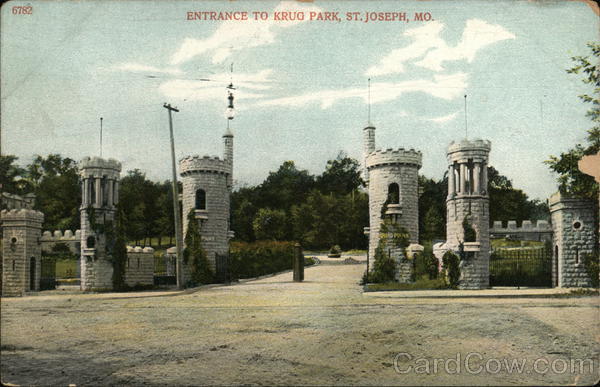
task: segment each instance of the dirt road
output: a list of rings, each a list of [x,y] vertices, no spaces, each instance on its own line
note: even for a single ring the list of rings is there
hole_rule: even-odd
[[[211,288],[188,294],[129,294],[124,298],[118,294],[55,295],[2,299],[1,330],[1,378],[3,382],[19,384],[149,384],[191,384],[416,385],[495,385],[589,384],[598,381],[600,345],[598,297],[568,298],[486,299],[404,299],[363,295],[358,283],[365,265],[322,265],[306,269],[305,283],[292,283],[290,273],[232,286]],[[507,371],[504,360],[526,363],[522,372]],[[593,359],[592,370],[589,363],[576,363],[577,359]]]

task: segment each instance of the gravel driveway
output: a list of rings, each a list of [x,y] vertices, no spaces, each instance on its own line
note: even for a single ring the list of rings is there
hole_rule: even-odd
[[[306,269],[304,283],[291,282],[292,274],[288,273],[230,286],[205,288],[193,293],[146,292],[131,294],[99,294],[43,295],[1,299],[1,378],[4,383],[50,385],[164,384],[347,385],[503,385],[590,384],[598,380],[600,346],[599,305],[597,297],[566,298],[468,299],[410,299],[364,296],[358,282],[365,268],[364,264],[330,265],[324,264]],[[508,372],[502,360],[525,360],[527,367],[521,372]],[[562,371],[564,362],[569,368],[574,359],[591,359],[593,370],[575,362],[575,372]],[[441,359],[434,370],[434,359]]]

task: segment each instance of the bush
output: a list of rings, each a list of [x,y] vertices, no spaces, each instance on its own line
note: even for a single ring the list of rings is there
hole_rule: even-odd
[[[193,208],[188,215],[188,227],[185,238],[185,248],[183,252],[183,259],[185,263],[190,265],[191,279],[189,285],[193,286],[201,284],[208,284],[213,282],[214,276],[209,267],[206,251],[202,248],[200,230],[198,222],[195,218],[195,212]]]
[[[262,275],[271,274],[291,269],[294,256],[294,242],[268,241],[258,241],[253,243],[241,242],[232,242],[230,248],[229,260],[232,279],[249,278],[257,277]]]
[[[388,254],[386,254],[382,248],[378,247],[375,252],[374,260],[374,264],[373,271],[369,273],[368,278],[369,282],[378,283],[390,282],[395,280],[396,265],[392,258],[390,258]]]
[[[342,252],[341,248],[339,245],[335,245],[331,247],[328,254],[329,257],[340,257]]]
[[[451,251],[447,251],[443,257],[443,267],[445,271],[448,284],[451,288],[457,288],[460,278],[459,257]]]
[[[586,270],[591,282],[592,287],[596,288],[600,287],[599,284],[600,281],[599,276],[600,264],[599,260],[600,258],[599,253],[600,252],[596,251],[592,254],[588,254],[584,255],[583,259]]]

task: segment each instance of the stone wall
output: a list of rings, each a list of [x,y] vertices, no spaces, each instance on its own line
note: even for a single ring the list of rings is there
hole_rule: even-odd
[[[553,232],[553,276],[559,287],[586,287],[591,285],[584,263],[584,255],[592,253],[596,243],[596,236],[593,208],[593,203],[589,200],[574,198],[556,193],[549,200]]]
[[[143,248],[138,246],[135,247],[127,246],[127,260],[125,272],[125,284],[132,287],[138,285],[154,285],[154,249],[150,247]]]
[[[0,213],[3,231],[2,250],[2,296],[22,296],[28,291],[39,291],[41,272],[41,250],[39,241],[44,217],[41,212],[28,209],[4,210]],[[33,270],[33,278],[30,277]],[[31,264],[35,265],[32,270]]]
[[[506,228],[502,226],[502,221],[494,221],[491,229],[490,230],[490,236],[492,239],[497,238],[508,238],[518,240],[540,241],[545,242],[547,241],[552,242],[552,228],[548,221],[544,220],[538,220],[535,226],[533,224],[530,220],[524,220],[521,227],[517,227],[517,222],[514,220],[508,221]]]
[[[60,230],[57,230],[53,232],[48,231],[44,231],[41,237],[41,247],[42,251],[50,253],[57,244],[62,243],[66,245],[71,253],[76,255],[80,255],[81,251],[81,231],[77,230],[74,232],[70,230],[65,230],[64,232]]]

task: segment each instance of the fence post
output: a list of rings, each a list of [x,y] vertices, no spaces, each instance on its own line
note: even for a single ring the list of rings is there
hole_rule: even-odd
[[[302,282],[304,279],[304,258],[300,244],[296,243],[294,246],[294,251],[293,274],[293,282]]]

